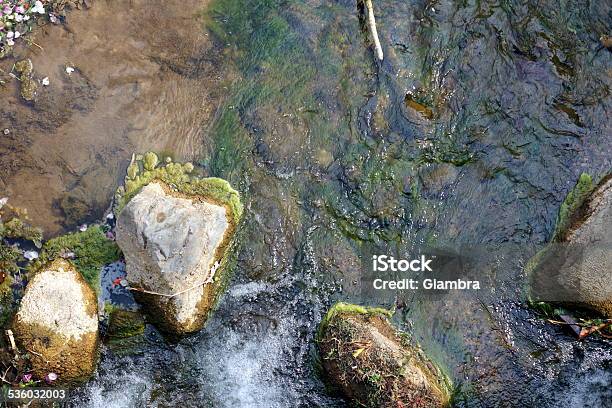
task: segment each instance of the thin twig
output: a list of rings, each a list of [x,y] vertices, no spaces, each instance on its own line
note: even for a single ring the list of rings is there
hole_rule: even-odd
[[[39,357],[48,364],[50,361],[46,359],[43,355],[39,353],[29,349],[26,349],[26,351]],[[54,356],[58,355],[60,353],[56,353]],[[63,350],[64,348],[60,349]]]
[[[2,381],[8,384],[13,385],[13,383],[7,380],[6,381],[6,376],[11,367],[12,366],[8,366],[4,373],[0,378]]]
[[[375,48],[378,59],[382,61],[384,57],[383,52],[377,31],[376,24],[373,7],[372,0],[365,0],[365,4],[368,11],[368,23],[370,30],[371,34],[373,38]]]
[[[9,339],[11,350],[15,351],[16,352],[18,351],[14,338],[13,333],[11,329],[9,329],[5,331],[6,334]]]
[[[601,335],[601,330],[605,328],[610,326],[612,324],[611,322],[607,322],[596,326],[592,326],[587,328],[583,328],[581,331],[579,335],[579,339],[583,339],[595,332],[599,332]]]
[[[26,41],[29,45],[33,45],[37,47],[42,51],[44,51],[43,47],[39,45],[35,42],[32,40],[27,38],[25,39]]]
[[[141,288],[131,287],[128,288],[129,290],[159,296],[171,298],[178,296],[182,294],[191,290],[199,287],[213,282],[214,275],[220,264],[217,261],[212,267],[210,271],[209,277],[207,279],[181,291],[171,294],[166,294],[153,291],[146,290]]]

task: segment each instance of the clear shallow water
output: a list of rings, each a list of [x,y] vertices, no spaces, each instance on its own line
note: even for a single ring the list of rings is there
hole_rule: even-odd
[[[145,406],[342,407],[345,403],[328,395],[317,374],[312,340],[319,320],[332,301],[343,300],[389,306],[397,299],[364,297],[362,260],[371,252],[413,254],[422,248],[469,245],[480,255],[472,267],[491,284],[482,293],[457,293],[433,299],[415,295],[400,299],[395,323],[408,330],[444,368],[462,393],[457,406],[484,407],[506,406],[549,407],[569,405],[605,407],[610,399],[611,342],[594,338],[579,343],[560,328],[545,323],[523,306],[524,264],[551,236],[560,202],[584,170],[598,177],[612,169],[610,130],[610,52],[599,45],[599,36],[611,30],[610,6],[596,2],[410,2],[384,1],[374,4],[386,58],[380,65],[374,59],[354,1],[258,1],[216,0],[196,22],[215,41],[208,51],[185,50],[184,65],[167,65],[172,72],[195,81],[188,84],[221,90],[208,121],[200,120],[198,164],[205,173],[226,178],[243,193],[246,209],[235,276],[215,315],[203,331],[176,344],[166,343],[151,327],[134,356],[120,356],[106,349],[96,377],[73,396],[72,406],[112,407]],[[180,120],[182,111],[168,102],[161,117],[169,123]],[[178,146],[196,130],[172,133],[170,148]],[[138,146],[145,150],[158,147],[146,138]],[[106,172],[110,167],[101,160],[94,168]],[[214,71],[197,70],[212,60]],[[77,180],[75,185],[87,191],[87,184]],[[206,78],[221,78],[211,85]]]

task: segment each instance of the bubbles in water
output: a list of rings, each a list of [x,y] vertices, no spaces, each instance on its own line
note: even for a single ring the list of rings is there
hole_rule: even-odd
[[[112,358],[106,358],[101,364],[95,377],[86,388],[81,389],[77,394],[73,396],[71,406],[78,407],[86,406],[92,408],[138,408],[146,406],[151,406],[148,402],[151,396],[152,384],[147,372],[134,361],[124,358],[119,360]]]

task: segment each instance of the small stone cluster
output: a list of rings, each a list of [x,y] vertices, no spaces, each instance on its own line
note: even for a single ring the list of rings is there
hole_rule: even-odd
[[[78,232],[55,238],[46,242],[36,260],[29,265],[30,281],[12,324],[18,348],[29,356],[30,368],[35,378],[41,379],[52,373],[60,384],[70,384],[87,379],[94,371],[97,360],[99,336],[98,293],[100,289],[100,267],[118,260],[122,250],[125,257],[127,276],[121,280],[132,292],[147,314],[147,320],[169,335],[180,335],[196,331],[202,328],[226,283],[230,268],[234,233],[242,214],[242,205],[237,192],[225,180],[193,176],[194,167],[191,163],[181,164],[165,159],[163,164],[155,153],[148,153],[142,156],[135,156],[128,168],[125,186],[119,189],[116,196],[115,211],[107,216],[107,220],[116,220],[115,232],[111,230],[110,224],[84,227]],[[145,322],[139,313],[119,309],[109,310],[106,338],[110,348],[120,352],[129,350],[135,339],[144,333]]]

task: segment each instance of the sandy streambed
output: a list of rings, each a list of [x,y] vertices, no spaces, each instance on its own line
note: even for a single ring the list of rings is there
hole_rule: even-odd
[[[65,228],[101,216],[134,151],[153,150],[167,152],[182,160],[196,159],[205,143],[207,125],[214,113],[222,78],[216,71],[216,54],[200,16],[207,2],[195,1],[172,2],[135,0],[130,2],[108,1],[96,2],[93,8],[70,12],[65,26],[46,25],[33,38],[41,48],[17,49],[16,58],[32,58],[35,79],[49,78],[49,86],[39,86],[35,103],[26,103],[19,95],[17,79],[10,81],[0,91],[3,102],[0,118],[0,129],[9,129],[0,138],[0,195],[9,197],[13,204],[27,208],[34,223],[43,227],[47,235],[57,234]],[[9,72],[15,60],[3,60],[0,67]],[[65,67],[74,67],[74,72],[68,74]]]

